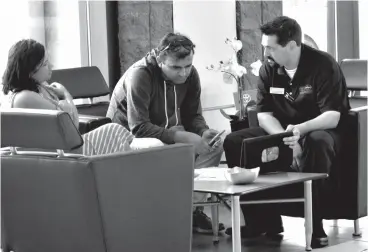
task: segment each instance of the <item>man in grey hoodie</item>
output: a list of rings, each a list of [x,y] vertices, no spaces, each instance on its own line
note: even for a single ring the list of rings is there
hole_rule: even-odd
[[[201,92],[200,79],[197,71],[192,64],[195,46],[190,39],[180,34],[169,33],[161,39],[158,47],[150,52],[143,58],[131,66],[120,79],[115,88],[112,95],[107,115],[113,122],[121,124],[132,132],[138,138],[156,138],[165,144],[188,143],[195,145],[195,168],[218,166],[223,152],[222,143],[220,138],[213,146],[209,146],[209,142],[218,132],[208,127],[203,117],[200,98]],[[198,230],[212,232],[211,220],[197,207],[193,217],[193,227]],[[225,228],[220,224],[220,229]]]

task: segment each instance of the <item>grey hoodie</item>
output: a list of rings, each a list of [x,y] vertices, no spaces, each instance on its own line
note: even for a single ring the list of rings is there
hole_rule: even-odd
[[[176,125],[182,125],[187,131],[195,133],[201,136],[208,127],[202,115],[201,103],[200,101],[201,89],[199,77],[198,73],[194,65],[190,74],[185,83],[176,85],[164,80],[161,70],[157,63],[154,49],[153,51],[131,66],[120,79],[113,92],[108,110],[107,115],[114,122],[122,125],[131,131],[137,137],[151,137],[160,139],[164,143],[170,144],[174,143],[173,132],[168,129]]]

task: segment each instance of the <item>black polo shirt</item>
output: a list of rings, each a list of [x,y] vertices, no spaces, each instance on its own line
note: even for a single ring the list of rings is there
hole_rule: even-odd
[[[301,50],[301,54],[296,73],[291,80],[283,68],[280,68],[276,65],[272,67],[269,63],[265,62],[261,68],[259,75],[257,99],[257,110],[260,112],[273,112],[273,114],[285,128],[288,124],[299,124],[312,119],[320,115],[326,111],[338,111],[344,114],[350,109],[346,84],[343,74],[338,64],[333,57],[324,52],[316,50],[302,43]],[[281,94],[274,94],[276,89]]]

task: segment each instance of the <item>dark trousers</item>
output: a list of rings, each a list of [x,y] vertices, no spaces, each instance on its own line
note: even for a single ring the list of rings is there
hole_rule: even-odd
[[[302,155],[303,165],[299,168],[298,172],[324,173],[331,174],[338,160],[342,145],[341,136],[336,130],[319,130],[308,133],[299,140],[299,142],[303,150]],[[241,205],[246,225],[265,228],[278,225],[282,225],[280,214],[280,207],[285,207],[288,203],[282,204],[269,204]],[[234,132],[228,135],[225,140],[223,145],[227,161],[228,167],[240,166],[241,148],[243,139],[267,135],[267,133],[261,128],[250,128]],[[312,185],[313,201],[313,222],[315,228],[322,223],[322,205],[323,197],[327,192],[331,192],[331,187],[328,179],[314,181]],[[268,190],[243,196],[241,200],[276,198],[299,197],[303,190],[303,184],[297,184],[299,185],[287,186]],[[281,167],[282,160],[279,160],[278,167],[269,168],[267,162],[261,167],[261,171],[295,171],[288,167]]]

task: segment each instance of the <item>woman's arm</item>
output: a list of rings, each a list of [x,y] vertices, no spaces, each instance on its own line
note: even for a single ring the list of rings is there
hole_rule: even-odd
[[[43,109],[56,110],[58,109],[57,103],[44,98],[37,93],[32,91],[27,90],[23,90],[16,95],[14,99],[13,106],[15,108],[39,109]]]
[[[62,110],[69,113],[73,120],[74,124],[78,127],[79,123],[79,118],[77,109],[73,101],[73,97],[71,95],[63,85],[55,82],[51,84],[46,88],[48,88],[56,94],[60,100],[59,100],[58,104]]]
[[[58,101],[42,97],[41,95],[35,92],[27,90],[23,90],[16,95],[14,99],[13,106],[15,108],[41,109],[58,110],[62,110],[69,113],[70,114],[73,121],[78,128],[78,115],[76,114],[77,115],[77,119],[75,119],[70,110],[71,104],[67,105],[65,101]],[[59,104],[62,103],[64,104]]]

